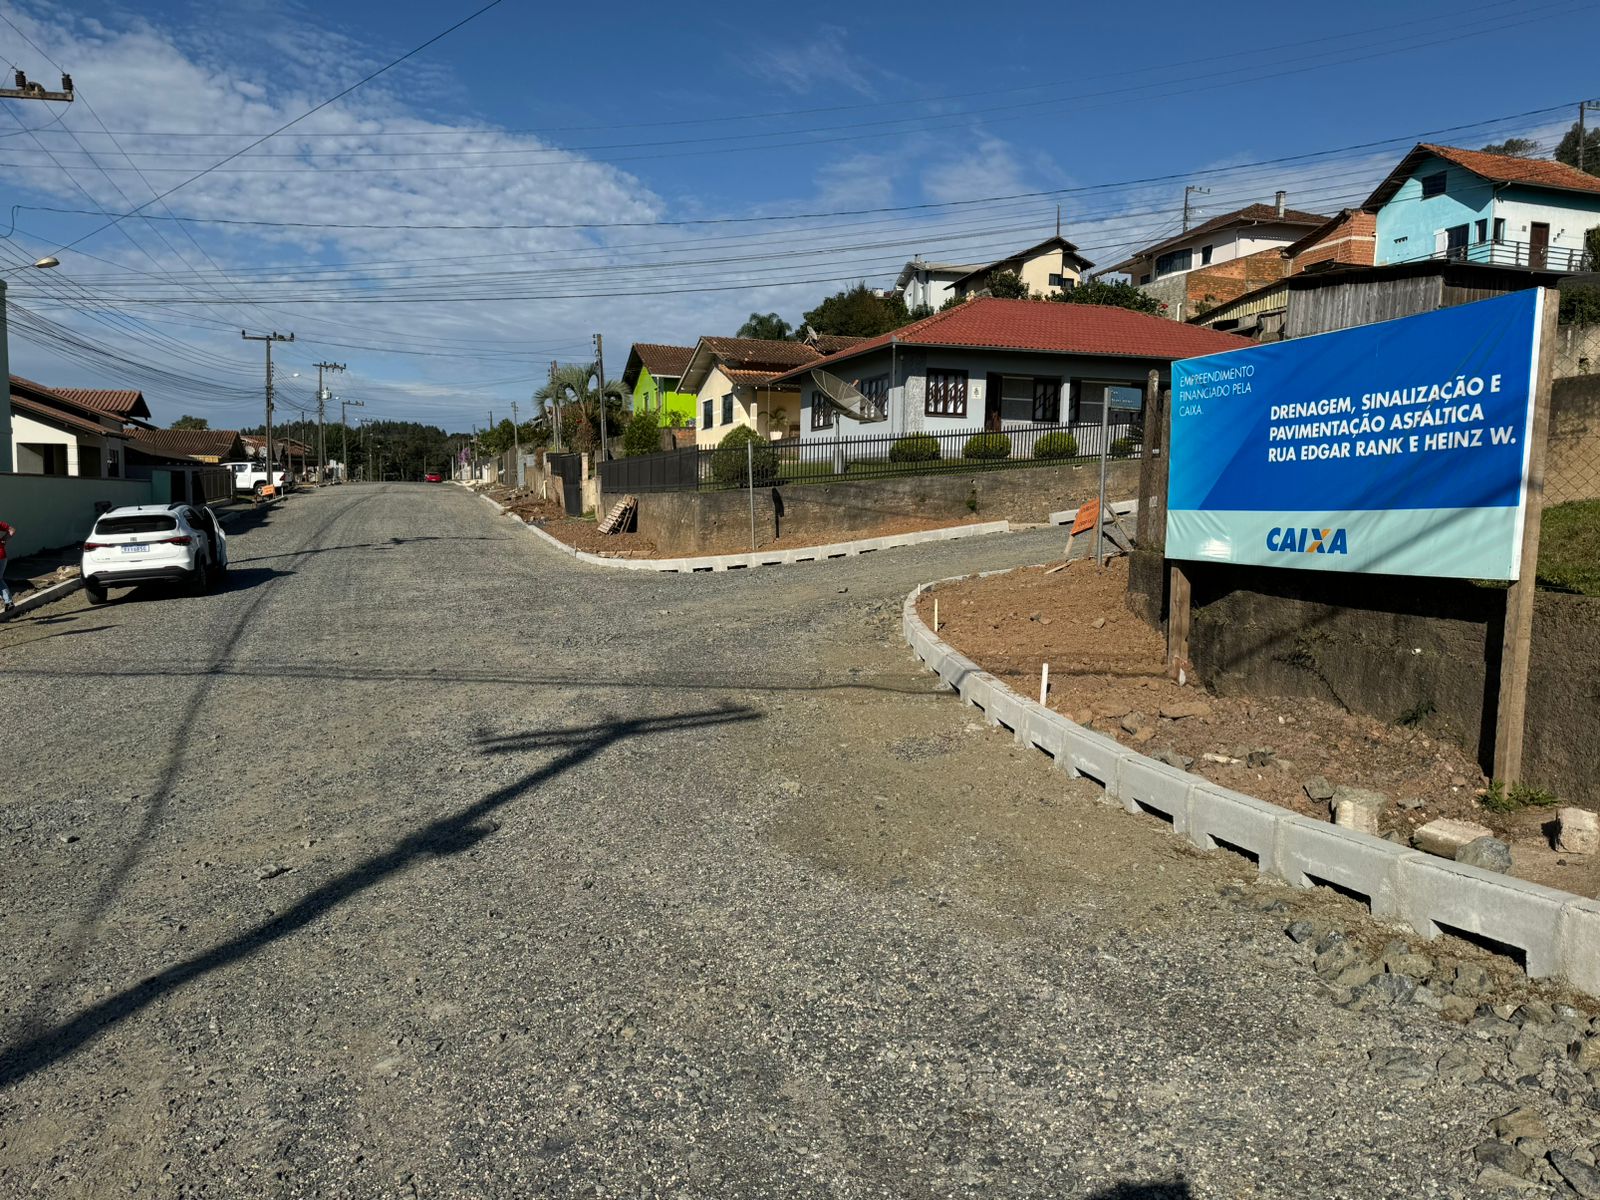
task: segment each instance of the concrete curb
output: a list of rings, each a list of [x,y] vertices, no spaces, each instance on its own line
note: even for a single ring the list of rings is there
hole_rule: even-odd
[[[1600,902],[1450,861],[1335,825],[1314,820],[1163,764],[1083,727],[1017,693],[937,637],[917,616],[916,601],[930,588],[964,578],[959,576],[920,585],[903,602],[902,634],[918,658],[991,723],[1012,730],[1019,743],[1036,746],[1070,775],[1090,777],[1104,787],[1107,799],[1131,813],[1149,813],[1169,822],[1173,831],[1203,850],[1229,849],[1254,859],[1260,871],[1302,889],[1323,883],[1366,899],[1375,919],[1407,926],[1429,940],[1444,932],[1465,932],[1520,952],[1529,977],[1555,977],[1588,994],[1600,996]]]
[[[35,592],[25,599],[18,601],[9,612],[0,612],[0,623],[15,619],[34,609],[64,598],[83,587],[81,578],[73,578]]]
[[[578,550],[538,527],[519,520],[520,524],[555,549],[582,562],[611,568],[662,573],[704,573],[850,558],[882,550],[989,534],[1010,532],[1009,521],[988,522],[814,546],[764,552],[666,559],[627,559],[611,558]],[[504,516],[510,511],[487,496],[479,495]]]

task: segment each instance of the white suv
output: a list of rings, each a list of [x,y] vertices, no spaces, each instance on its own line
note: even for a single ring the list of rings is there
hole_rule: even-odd
[[[201,506],[176,504],[131,506],[112,509],[98,518],[89,539],[83,545],[81,573],[90,604],[105,603],[108,588],[155,582],[177,582],[198,593],[222,575],[227,565],[226,537],[210,508]]]

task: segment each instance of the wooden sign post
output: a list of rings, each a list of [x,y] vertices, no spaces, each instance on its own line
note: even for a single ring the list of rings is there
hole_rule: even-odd
[[[1546,450],[1560,294],[1554,289],[1544,289],[1543,303],[1527,470],[1526,501],[1518,578],[1507,589],[1497,708],[1493,776],[1508,786],[1521,779],[1532,628],[1537,590],[1537,576],[1543,501]]]

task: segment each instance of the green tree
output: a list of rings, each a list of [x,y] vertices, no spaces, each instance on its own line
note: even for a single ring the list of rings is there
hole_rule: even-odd
[[[903,298],[899,295],[877,296],[863,281],[826,298],[815,308],[803,314],[805,323],[818,333],[842,336],[871,337],[902,327],[911,319]]]
[[[1006,270],[999,270],[988,273],[983,285],[993,297],[1007,299],[1028,299],[1032,296],[1025,282],[1017,272]]]
[[[199,417],[185,414],[173,422],[170,428],[177,430],[209,430],[209,422],[207,418]]]
[[[1081,284],[1074,288],[1052,295],[1049,299],[1056,302],[1120,307],[1157,316],[1165,306],[1133,284],[1125,281],[1108,282],[1100,280]]]
[[[752,312],[749,317],[736,333],[737,337],[767,340],[789,340],[792,336],[793,330],[789,323],[783,319],[775,312],[761,314]]]
[[[1554,153],[1555,160],[1575,167],[1579,165],[1580,132],[1578,123],[1574,122],[1558,144]],[[1600,129],[1590,127],[1586,129],[1581,139],[1584,150],[1583,169],[1589,174],[1600,175]]]
[[[1537,142],[1529,139],[1518,137],[1512,137],[1502,142],[1490,144],[1482,147],[1482,152],[1521,157],[1531,157],[1537,154],[1539,148]]]
[[[541,423],[554,423],[559,410],[562,447],[586,454],[598,445],[601,423],[601,404],[603,395],[606,429],[612,437],[624,431],[629,416],[625,407],[628,398],[621,382],[614,379],[607,382],[603,390],[597,389],[594,366],[574,364],[558,368],[553,377],[535,394],[534,399],[541,409]]]
[[[624,436],[624,453],[628,456],[646,455],[659,452],[661,448],[660,426],[656,413],[649,411],[641,411],[635,413],[628,423]]]

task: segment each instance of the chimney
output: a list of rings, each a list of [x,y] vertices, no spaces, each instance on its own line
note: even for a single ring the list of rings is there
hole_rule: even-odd
[[[1278,190],[1275,195],[1275,202],[1276,216],[1281,220],[1284,216],[1285,212],[1286,192],[1282,190]]]

